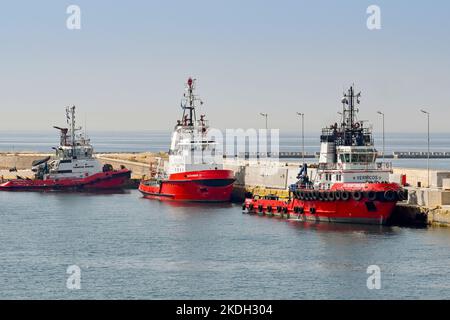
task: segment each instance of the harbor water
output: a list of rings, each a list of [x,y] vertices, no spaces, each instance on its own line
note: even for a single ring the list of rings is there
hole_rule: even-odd
[[[209,205],[177,204],[143,199],[136,190],[113,194],[0,192],[0,299],[45,299],[49,298],[76,299],[313,299],[393,299],[446,299],[450,298],[450,240],[450,228],[421,229],[357,225],[300,223],[242,214],[240,205],[231,204]],[[77,265],[81,271],[81,289],[69,290],[66,285],[68,277],[67,267]],[[367,288],[367,267],[377,265],[381,271],[381,290]]]

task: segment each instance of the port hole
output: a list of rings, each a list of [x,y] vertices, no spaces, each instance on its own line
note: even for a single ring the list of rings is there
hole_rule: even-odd
[[[374,202],[370,201],[371,202],[367,202],[365,203],[368,211],[371,212],[376,212],[377,210],[376,206],[375,206]]]

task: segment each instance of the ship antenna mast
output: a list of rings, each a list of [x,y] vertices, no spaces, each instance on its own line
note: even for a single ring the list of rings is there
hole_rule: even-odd
[[[195,104],[198,99],[202,105],[204,103],[203,102],[195,96],[194,92],[195,88],[195,83],[196,79],[189,78],[187,84],[186,88],[187,92],[187,98],[185,92],[184,97],[187,99],[184,104],[184,106],[182,102],[183,116],[181,122],[185,125],[189,126],[193,126],[195,121],[197,121],[196,114],[196,106]],[[187,116],[186,114],[186,110],[189,110],[189,114]]]
[[[343,106],[344,124],[345,124],[347,129],[350,129],[354,127],[355,121],[356,110],[355,109],[355,98],[358,105],[360,103],[360,99],[361,93],[356,94],[355,96],[354,90],[352,85],[349,90],[345,93],[343,95],[342,102]]]
[[[355,106],[360,104],[361,92],[355,94],[353,85],[351,86],[347,92],[348,93],[344,93],[342,100],[343,108],[343,123],[345,134],[345,139],[347,144],[352,143],[353,137],[359,131],[360,123],[356,123],[356,114],[358,110]]]
[[[66,113],[67,121],[70,126],[71,134],[71,140],[72,154],[72,158],[76,157],[75,156],[75,106],[71,106],[73,107],[66,107]],[[70,119],[70,124],[69,122]]]

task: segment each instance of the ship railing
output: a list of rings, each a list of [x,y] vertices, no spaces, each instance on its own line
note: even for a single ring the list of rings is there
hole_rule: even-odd
[[[340,163],[319,163],[318,168],[320,170],[334,170],[343,169],[343,165]]]
[[[318,168],[320,170],[338,170],[353,169],[355,165],[356,166],[360,166],[361,168],[370,166],[373,167],[373,163],[341,163],[319,163]],[[375,166],[377,170],[392,170],[393,166],[392,167],[392,162],[376,162]]]
[[[209,125],[209,120],[197,120],[197,125],[199,126],[203,126],[208,127]]]

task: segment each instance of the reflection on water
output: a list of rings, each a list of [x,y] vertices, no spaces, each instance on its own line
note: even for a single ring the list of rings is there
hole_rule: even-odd
[[[296,228],[301,231],[306,230],[313,230],[319,232],[324,232],[328,233],[331,232],[342,233],[363,234],[368,235],[372,234],[383,235],[395,234],[395,228],[389,226],[356,224],[336,223],[325,223],[306,221],[299,221],[289,220],[289,225]]]
[[[57,298],[76,299],[80,298],[207,299],[298,299],[333,298],[342,299],[405,298],[449,298],[450,230],[435,228],[425,229],[304,222],[289,222],[280,219],[243,215],[239,205],[227,204],[187,204],[144,199],[137,190],[114,194],[52,193],[0,193],[0,298]],[[66,290],[67,266],[77,264],[82,269],[82,289],[77,291]],[[367,290],[368,265],[378,265],[382,272],[382,290]]]

